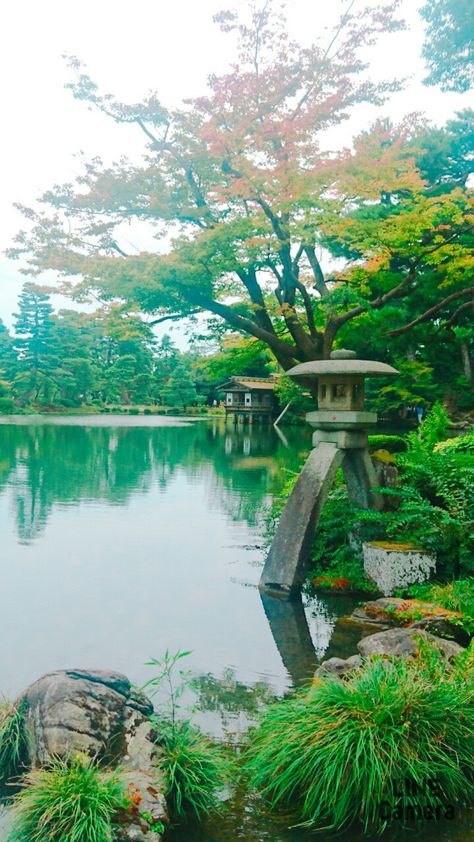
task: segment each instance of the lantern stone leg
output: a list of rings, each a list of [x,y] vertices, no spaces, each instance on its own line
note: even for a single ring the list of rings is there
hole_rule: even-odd
[[[344,453],[333,443],[322,442],[311,452],[306,462],[281,516],[271,548],[266,560],[259,587],[264,590],[279,590],[289,592],[299,589],[304,581],[306,565],[312,542],[322,508],[333,483],[337,470],[343,462]]]
[[[378,484],[372,461],[367,449],[352,449],[345,451],[342,467],[344,478],[351,501],[357,506],[368,509],[370,508],[380,511],[383,506],[382,496],[372,491]]]

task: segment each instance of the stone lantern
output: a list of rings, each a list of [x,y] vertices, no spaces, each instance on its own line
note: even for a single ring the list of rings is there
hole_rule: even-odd
[[[317,379],[318,409],[307,414],[306,419],[315,430],[312,450],[283,512],[260,580],[260,588],[268,590],[292,591],[299,588],[304,580],[304,570],[314,534],[324,502],[329,492],[337,470],[341,466],[351,501],[365,508],[381,508],[381,499],[373,490],[378,485],[367,447],[367,430],[377,423],[377,414],[365,411],[365,378],[394,376],[400,372],[385,363],[356,359],[356,352],[345,350],[333,351],[329,360],[312,361],[295,366],[285,373],[296,380],[303,378],[305,382],[312,378]]]

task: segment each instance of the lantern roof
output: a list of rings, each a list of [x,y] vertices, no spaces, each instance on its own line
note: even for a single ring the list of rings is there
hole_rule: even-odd
[[[329,376],[333,375],[337,376],[341,375],[370,377],[395,376],[399,374],[398,370],[387,364],[376,361],[357,359],[354,351],[342,349],[332,352],[329,360],[312,361],[299,364],[288,370],[285,374],[294,378],[311,376],[316,377],[323,375]]]

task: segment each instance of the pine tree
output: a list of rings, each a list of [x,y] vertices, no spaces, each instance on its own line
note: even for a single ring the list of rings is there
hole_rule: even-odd
[[[24,286],[19,299],[19,312],[15,316],[15,348],[17,349],[22,368],[36,372],[50,369],[54,352],[54,323],[52,317],[53,310],[50,303],[49,295],[34,283],[28,282]]]
[[[19,371],[15,380],[16,390],[23,404],[40,398],[40,393],[44,391],[47,403],[52,400],[54,390],[52,376],[57,366],[56,347],[52,315],[53,311],[47,294],[36,284],[29,282],[24,285],[19,300],[19,311],[16,315],[14,347],[18,353]]]

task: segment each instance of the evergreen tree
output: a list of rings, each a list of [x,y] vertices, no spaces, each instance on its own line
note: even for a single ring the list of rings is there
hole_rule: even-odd
[[[162,397],[165,403],[169,406],[186,408],[190,405],[196,403],[198,395],[189,370],[183,363],[179,363],[176,367],[172,375],[167,382],[162,393]]]
[[[29,282],[24,285],[19,301],[19,312],[15,316],[15,337],[14,346],[18,353],[19,372],[16,378],[16,388],[22,403],[26,403],[29,399],[38,400],[43,396],[49,403],[54,392],[51,376],[57,364],[54,330],[53,312],[48,295],[36,284]]]

